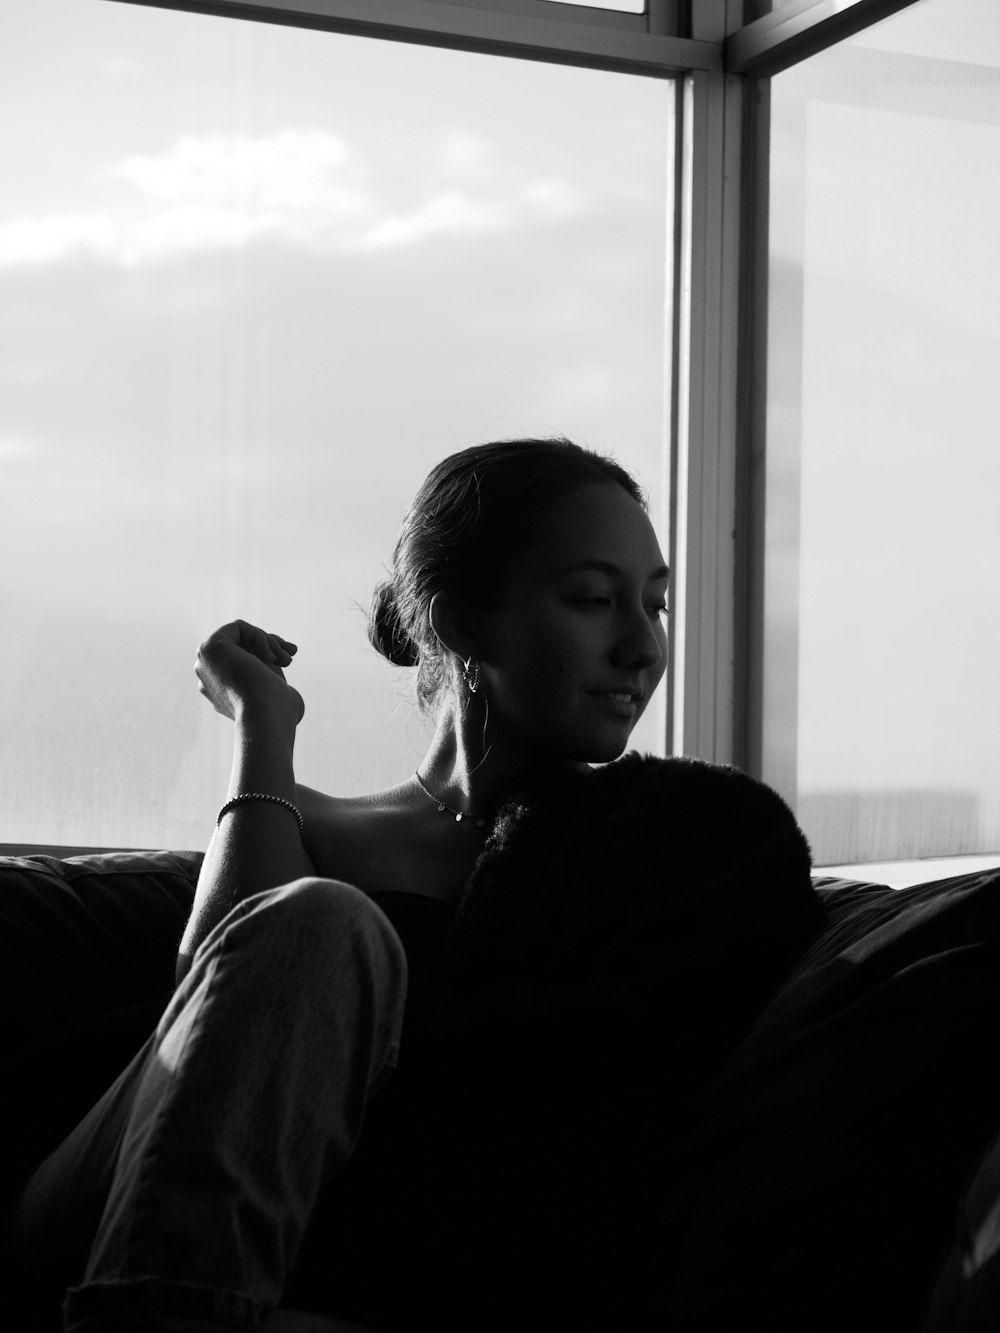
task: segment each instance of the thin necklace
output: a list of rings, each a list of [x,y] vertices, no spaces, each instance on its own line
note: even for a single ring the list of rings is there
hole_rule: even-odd
[[[420,788],[428,798],[436,804],[439,811],[448,813],[454,816],[455,822],[472,821],[476,827],[481,828],[485,826],[485,819],[477,816],[471,812],[464,812],[454,809],[431,792],[420,777],[419,772],[415,772],[414,776]]]

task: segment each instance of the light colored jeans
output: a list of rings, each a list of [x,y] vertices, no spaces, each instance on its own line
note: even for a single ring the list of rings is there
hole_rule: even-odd
[[[251,897],[237,906],[203,943],[149,1043],[102,1102],[34,1176],[25,1192],[15,1233],[27,1254],[50,1245],[49,1263],[72,1267],[73,1237],[60,1239],[58,1210],[69,1208],[92,1241],[81,1283],[67,1293],[65,1327],[71,1333],[191,1333],[267,1329],[321,1189],[349,1158],[360,1136],[368,1102],[397,1063],[407,985],[407,960],[398,935],[380,908],[361,892],[340,882],[310,878]]]

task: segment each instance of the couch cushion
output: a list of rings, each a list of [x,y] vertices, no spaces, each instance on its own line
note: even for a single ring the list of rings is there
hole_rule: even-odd
[[[932,1283],[919,1333],[995,1333],[1000,1326],[1000,1136],[999,1132],[976,1164],[962,1193],[958,1206],[956,1231]]]
[[[950,1236],[959,1191],[970,1166],[1000,1124],[1000,1056],[996,1039],[1000,1011],[1000,875],[989,871],[898,891],[874,884],[821,888],[831,919],[699,1106],[694,1129],[678,1164],[678,1205],[674,1213],[678,1324],[690,1332],[740,1325],[749,1309],[765,1315],[770,1333],[808,1328],[810,1332],[914,1330],[929,1279]]]
[[[190,908],[201,859],[200,853],[153,852],[92,854],[61,859],[49,856],[0,858],[0,1002],[7,1021],[0,1050],[0,1076],[5,1092],[0,1101],[0,1190],[8,1191],[57,1145],[117,1075],[150,1033],[171,993],[176,952]]]

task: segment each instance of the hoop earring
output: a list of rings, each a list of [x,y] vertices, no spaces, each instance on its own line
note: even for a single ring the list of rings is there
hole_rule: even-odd
[[[480,683],[480,668],[479,663],[474,661],[471,657],[465,661],[463,669],[463,680],[468,689],[470,694],[474,694],[478,691]]]
[[[470,697],[480,691],[480,665],[471,657],[463,663],[463,681],[468,689]],[[483,691],[482,698],[485,711],[482,734],[482,743],[483,753],[481,759],[470,771],[470,775],[476,772],[486,761],[492,749],[492,741],[487,746],[486,737],[489,721],[489,700]],[[463,712],[468,708],[468,700],[464,700],[463,705]]]
[[[492,741],[487,746],[486,739],[486,735],[489,722],[489,702],[484,692],[483,699],[485,707],[485,714],[482,733],[481,746],[483,750],[482,758],[470,771],[470,776],[476,772],[486,761],[492,749]]]

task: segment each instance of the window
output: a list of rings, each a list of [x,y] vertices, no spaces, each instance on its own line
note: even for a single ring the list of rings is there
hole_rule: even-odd
[[[1000,272],[995,261],[1000,210],[1000,20],[991,7],[928,0],[773,78],[771,99],[770,280],[763,746],[763,775],[795,805],[819,863],[855,863],[978,854],[1000,863],[1000,699],[996,686],[1000,634],[995,595],[1000,566],[1000,455],[996,447],[995,379],[1000,331]],[[897,881],[929,877],[926,865],[897,870]]]
[[[191,666],[198,641],[236,614],[272,627],[301,645],[293,674],[308,703],[296,757],[301,781],[345,795],[376,788],[412,772],[425,737],[403,674],[378,660],[366,643],[364,610],[410,496],[430,465],[446,453],[486,438],[561,433],[617,454],[646,484],[662,529],[666,414],[664,285],[671,243],[666,200],[674,140],[670,82],[93,0],[9,0],[0,23],[3,199],[0,203],[0,507],[0,569],[8,647],[1,667],[4,744],[0,760],[0,838],[26,844],[204,847],[227,778],[230,729],[197,695]],[[639,748],[661,750],[662,708],[634,737]]]
[[[562,4],[571,4],[591,8],[604,9],[636,14],[642,14],[645,9],[645,0],[549,0],[549,3]]]

